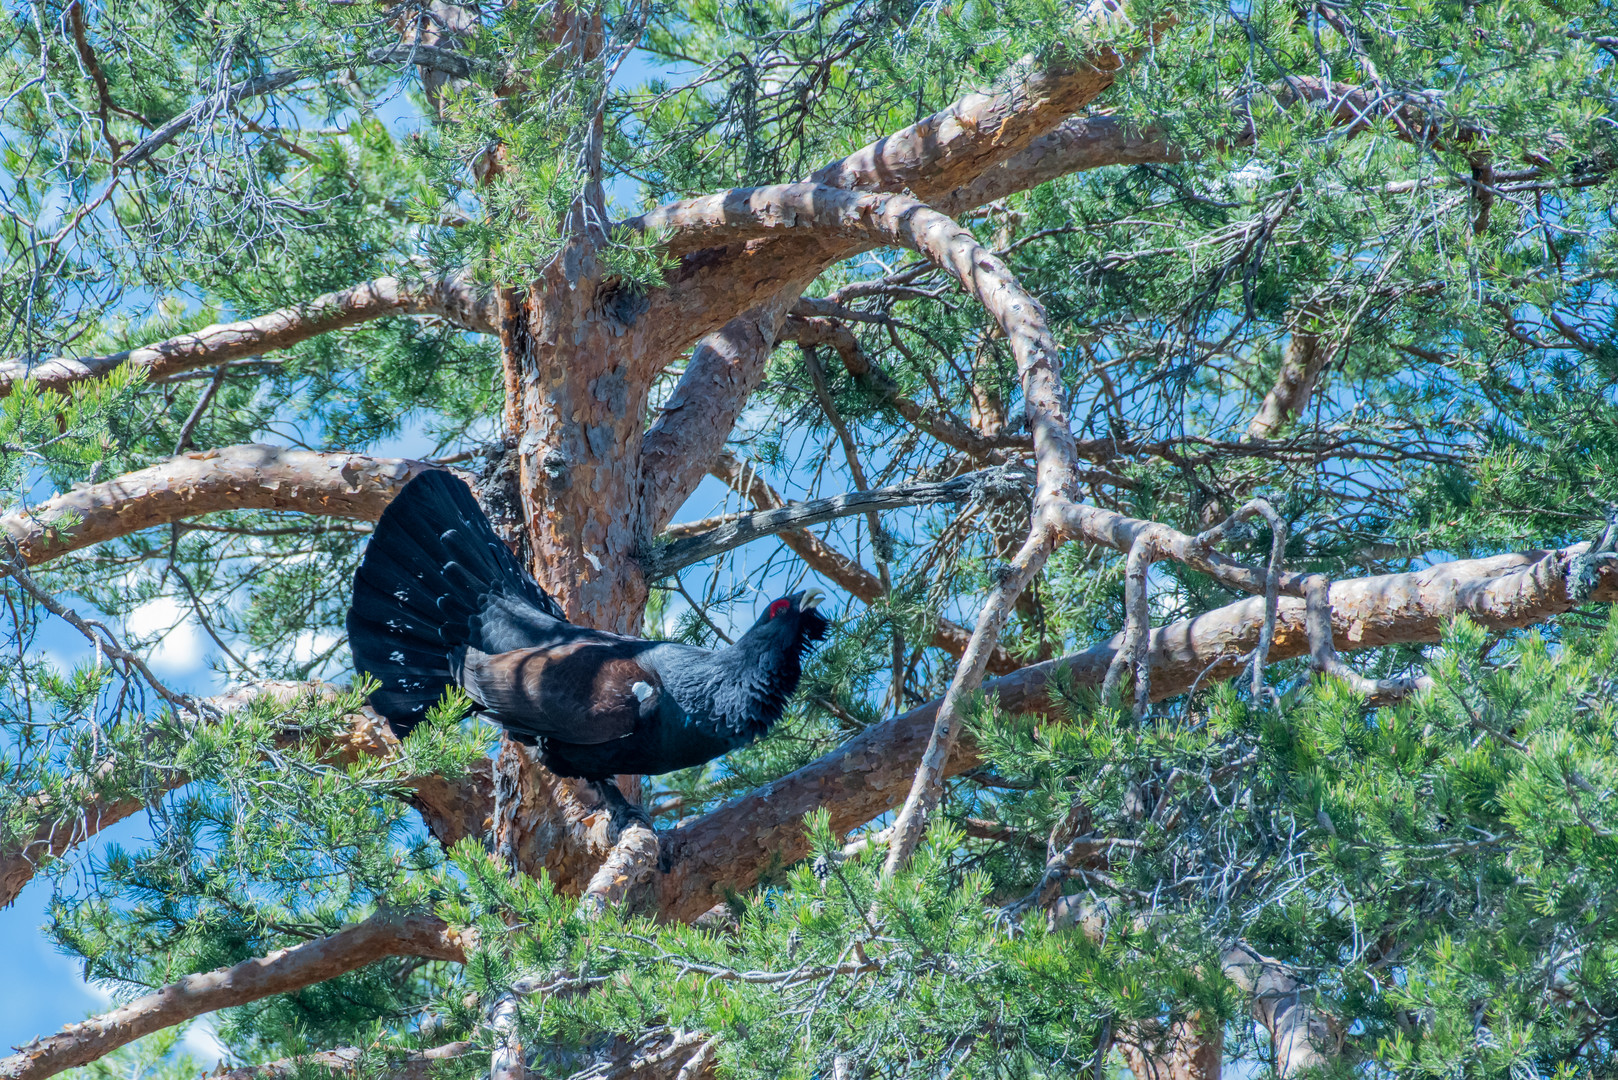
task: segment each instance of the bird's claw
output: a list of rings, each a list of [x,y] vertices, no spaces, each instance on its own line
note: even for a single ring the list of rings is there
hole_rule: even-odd
[[[632,824],[642,825],[656,836],[656,829],[651,817],[640,805],[631,802],[625,797],[615,781],[609,780],[592,781],[592,785],[605,804],[614,832],[620,834]]]

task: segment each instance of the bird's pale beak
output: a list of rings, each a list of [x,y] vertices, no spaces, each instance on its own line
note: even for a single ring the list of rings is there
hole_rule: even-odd
[[[819,589],[812,588],[805,591],[799,605],[801,610],[814,610],[826,599],[826,595]]]

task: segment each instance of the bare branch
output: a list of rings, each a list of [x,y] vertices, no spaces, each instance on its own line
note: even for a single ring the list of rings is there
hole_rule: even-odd
[[[1042,569],[1057,541],[1056,531],[1038,514],[1025,544],[991,592],[950,685],[938,709],[928,744],[919,763],[909,792],[892,828],[883,874],[889,878],[908,862],[941,798],[945,767],[958,740],[967,701],[980,685],[1002,626],[1015,608],[1016,599]]]
[[[274,92],[321,71],[300,68],[282,70],[254,77],[232,85],[205,98],[159,127],[115,162],[116,167],[129,167],[141,163],[205,117],[227,112],[242,101]]]
[[[588,1068],[573,1074],[568,1080],[711,1080],[715,1075],[712,1038],[702,1033],[662,1027],[654,1029],[634,1041],[620,1039],[605,1056]]]
[[[1228,530],[1254,517],[1263,517],[1272,530],[1271,556],[1264,577],[1265,614],[1258,644],[1253,652],[1251,693],[1255,703],[1263,694],[1263,672],[1273,637],[1278,605],[1281,573],[1288,533],[1287,523],[1266,499],[1253,499],[1220,523],[1193,538],[1192,548],[1205,557]]]
[[[1161,529],[1147,528],[1137,535],[1126,556],[1124,601],[1126,620],[1120,647],[1109,665],[1101,685],[1101,694],[1104,701],[1111,702],[1121,682],[1125,668],[1133,670],[1135,681],[1134,717],[1138,720],[1144,717],[1150,700],[1150,668],[1147,658],[1147,646],[1150,635],[1150,616],[1148,574],[1151,566],[1162,554]]]
[[[418,282],[396,277],[383,277],[255,318],[218,324],[125,352],[85,358],[52,358],[33,363],[15,360],[0,363],[0,396],[8,395],[23,378],[31,378],[40,389],[62,392],[77,382],[104,375],[124,365],[144,368],[149,379],[158,380],[291,346],[336,330],[393,315],[435,315],[465,330],[494,334],[497,324],[493,298],[480,293],[471,282],[458,276]]]
[[[1111,510],[1073,501],[1062,501],[1055,508],[1062,526],[1070,536],[1125,552],[1131,551],[1139,537],[1148,531],[1152,532],[1157,550],[1156,558],[1169,558],[1207,574],[1229,587],[1245,592],[1262,595],[1268,590],[1268,572],[1232,559],[1198,542],[1198,538],[1158,523],[1135,519]],[[1303,598],[1305,574],[1281,572],[1276,576],[1275,588],[1280,594]]]
[[[932,204],[947,213],[959,214],[1070,174],[1115,165],[1174,163],[1184,160],[1184,152],[1152,130],[1140,131],[1111,116],[1072,117],[1030,143],[1025,149],[960,186],[934,199]]]
[[[326,981],[386,957],[407,956],[462,963],[465,959],[461,937],[440,919],[426,915],[379,911],[367,920],[328,936],[205,974],[191,975],[101,1016],[67,1026],[55,1035],[33,1041],[0,1062],[0,1076],[12,1080],[40,1080],[91,1062],[132,1041],[197,1016]]]
[[[481,66],[477,59],[451,49],[418,41],[403,41],[391,46],[378,47],[369,52],[368,59],[375,64],[400,64],[412,66],[460,80],[469,79]]]
[[[1285,1080],[1299,1076],[1310,1070],[1329,1068],[1342,1041],[1342,1031],[1311,1006],[1312,992],[1285,965],[1261,955],[1246,945],[1240,944],[1226,950],[1221,959],[1222,969],[1228,978],[1253,998],[1252,1009],[1254,1016],[1269,1032],[1274,1049],[1276,1073]]]
[[[877,603],[884,594],[880,581],[862,566],[805,530],[791,529],[779,533],[782,542],[810,566],[866,604]],[[714,462],[712,474],[762,510],[774,510],[787,506],[786,502],[762,477],[753,465],[725,453]],[[939,615],[936,620],[930,644],[954,656],[964,655],[971,634],[963,627]],[[1000,674],[1018,669],[1020,662],[997,646],[989,661],[989,671]]]
[[[175,693],[155,677],[141,657],[123,648],[111,631],[102,625],[83,618],[35,582],[26,569],[21,553],[12,547],[10,565],[0,564],[0,575],[8,576],[38,604],[73,628],[92,644],[99,658],[104,655],[112,660],[115,668],[121,666],[125,675],[135,674],[175,709],[194,714],[200,710],[198,704],[187,696]]]
[[[961,503],[971,498],[975,490],[992,476],[1004,474],[998,469],[965,474],[942,482],[918,482],[832,496],[741,515],[700,532],[684,534],[647,552],[641,560],[649,580],[666,576],[686,567],[757,539],[789,530],[800,530],[838,518],[884,510],[939,503]]]
[[[16,509],[0,517],[0,527],[31,566],[92,545],[203,514],[235,510],[286,510],[347,519],[375,521],[397,492],[413,477],[436,466],[408,459],[373,458],[357,454],[292,450],[268,445],[248,444],[186,454],[118,478],[66,492],[28,509]]]

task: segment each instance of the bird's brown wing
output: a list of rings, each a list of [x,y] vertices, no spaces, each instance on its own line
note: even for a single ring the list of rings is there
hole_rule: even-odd
[[[658,676],[640,665],[622,643],[581,641],[550,647],[523,649],[491,655],[468,648],[459,673],[461,684],[491,720],[537,737],[550,737],[581,744],[604,743],[633,733],[644,709],[633,687],[644,682],[656,693],[662,690]]]

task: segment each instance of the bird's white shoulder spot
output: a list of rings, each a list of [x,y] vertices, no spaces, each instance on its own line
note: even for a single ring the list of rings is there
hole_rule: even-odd
[[[632,692],[638,701],[643,703],[649,700],[656,693],[656,689],[650,684],[644,681],[636,681],[631,686]]]

